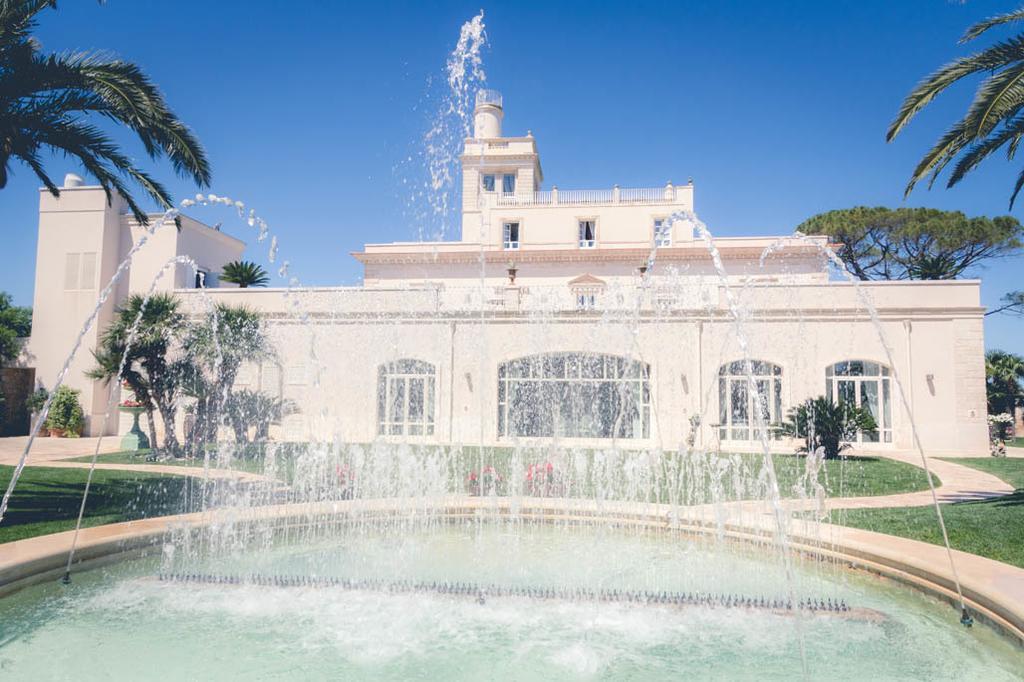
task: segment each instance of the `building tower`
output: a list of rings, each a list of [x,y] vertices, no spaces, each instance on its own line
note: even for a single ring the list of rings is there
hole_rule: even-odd
[[[461,157],[463,181],[463,200],[462,241],[473,243],[499,243],[501,226],[488,225],[483,218],[487,211],[500,203],[531,202],[534,194],[540,187],[543,177],[535,140],[530,132],[521,137],[504,137],[501,132],[504,114],[502,96],[495,90],[479,90],[476,95],[474,115],[474,137],[465,139],[464,151]]]

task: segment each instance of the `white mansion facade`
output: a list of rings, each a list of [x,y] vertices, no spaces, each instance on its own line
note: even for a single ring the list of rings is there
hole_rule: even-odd
[[[156,289],[174,291],[197,315],[213,300],[246,305],[264,312],[277,346],[277,358],[245,369],[237,384],[290,399],[301,409],[273,432],[280,439],[336,438],[359,443],[380,438],[435,443],[508,444],[556,441],[566,445],[677,448],[692,435],[699,446],[741,450],[758,447],[755,409],[771,424],[780,421],[791,406],[818,394],[856,401],[872,410],[880,427],[859,437],[861,448],[911,449],[911,413],[928,453],[987,453],[982,309],[977,281],[845,283],[830,279],[821,250],[826,239],[717,238],[712,241],[728,277],[719,278],[707,244],[684,217],[694,210],[693,183],[646,189],[546,190],[534,136],[503,136],[501,96],[485,90],[477,98],[474,137],[466,139],[462,162],[462,221],[460,241],[369,244],[353,255],[364,265],[364,286],[303,289],[241,289],[216,285],[221,265],[242,255],[244,243],[187,217],[180,230],[160,228],[142,248],[84,340],[67,382],[82,390],[91,433],[97,433],[110,398],[109,388],[85,378],[98,337],[128,293],[149,291],[155,276],[175,256],[190,255],[207,275],[208,288],[197,289],[192,270],[173,265]],[[58,200],[42,190],[31,359],[41,383],[50,388],[84,320],[124,256],[145,232],[97,187],[84,187],[72,175]],[[755,373],[756,393],[743,372],[746,357]],[[877,309],[882,335],[874,325],[865,301]]]

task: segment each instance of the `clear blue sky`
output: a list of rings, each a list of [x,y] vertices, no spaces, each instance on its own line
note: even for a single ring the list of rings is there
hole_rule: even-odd
[[[653,186],[694,177],[698,212],[717,235],[784,234],[815,212],[857,204],[901,206],[904,183],[916,160],[965,107],[974,85],[956,88],[925,112],[895,144],[884,143],[884,131],[905,93],[923,75],[964,51],[955,41],[970,22],[1017,7],[1013,2],[925,0],[869,1],[604,3],[510,2],[484,4],[490,44],[485,64],[490,85],[504,92],[508,133],[531,131],[538,137],[547,183],[567,187]],[[371,3],[112,0],[102,6],[88,0],[63,0],[58,11],[44,12],[38,35],[46,50],[105,49],[138,63],[161,85],[173,107],[203,140],[215,170],[211,191],[242,199],[262,213],[281,236],[281,254],[305,284],[358,284],[361,268],[348,254],[364,243],[413,239],[418,230],[407,222],[395,171],[422,135],[433,106],[425,97],[428,78],[438,77],[461,24],[480,9],[481,3]],[[20,304],[31,304],[37,221],[37,180],[20,165],[0,198],[0,217],[6,250],[0,284]],[[958,209],[972,215],[1006,214],[1009,191],[1020,167],[996,157],[956,189],[916,190],[906,205]],[[984,302],[991,307],[1008,289],[1023,289],[1021,258],[992,264],[981,271]],[[1024,353],[1024,320],[994,316],[986,321],[987,345]],[[251,233],[214,209],[194,214],[251,242]],[[180,199],[196,191],[164,165],[154,169]],[[47,166],[58,179],[75,166],[56,157]],[[143,156],[140,147],[125,136],[134,155]],[[262,247],[247,256],[263,262]]]

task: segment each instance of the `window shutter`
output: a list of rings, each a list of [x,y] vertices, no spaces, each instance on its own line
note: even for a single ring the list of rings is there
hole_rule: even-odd
[[[78,288],[84,290],[91,290],[95,288],[96,264],[96,252],[81,253],[80,277]]]
[[[78,290],[80,259],[81,254],[77,253],[66,253],[65,276],[65,290]]]

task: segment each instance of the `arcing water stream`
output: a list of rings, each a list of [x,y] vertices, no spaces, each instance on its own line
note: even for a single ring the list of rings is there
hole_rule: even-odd
[[[802,559],[789,551],[789,519],[764,409],[752,410],[758,460],[696,444],[700,418],[674,453],[652,408],[657,446],[634,448],[621,434],[626,410],[617,412],[608,445],[586,448],[559,434],[542,442],[512,435],[506,448],[486,447],[484,377],[493,372],[484,329],[498,316],[488,305],[487,261],[481,246],[479,282],[462,303],[415,312],[426,321],[469,320],[480,360],[475,391],[469,374],[463,377],[480,403],[479,443],[445,444],[381,437],[364,444],[308,435],[303,442],[265,444],[261,483],[206,481],[203,511],[210,523],[200,528],[177,526],[164,541],[160,557],[96,581],[87,574],[70,586],[63,619],[54,619],[65,642],[75,631],[122,632],[130,643],[158,613],[185,646],[206,645],[230,632],[232,674],[255,664],[265,671],[303,650],[334,673],[401,679],[412,673],[394,661],[409,657],[435,678],[486,676],[549,679],[555,670],[572,677],[664,677],[726,671],[809,675],[819,669],[848,675],[850,669],[824,668],[822,661],[850,657],[894,670],[913,661],[915,674],[958,645],[987,665],[986,648],[933,627],[934,609],[911,605],[817,560]],[[453,167],[470,128],[470,109],[484,77],[481,55],[486,39],[482,12],[464,25],[447,65],[448,92],[425,142],[429,190],[420,196],[432,218],[417,223],[431,237],[444,236],[457,192]],[[609,295],[622,300],[600,314],[600,324],[621,339],[619,375],[649,382],[643,350],[649,314],[644,304],[660,274],[657,247],[653,244],[637,286],[613,288]],[[318,383],[336,350],[319,327],[345,313],[316,307],[285,259],[276,274],[287,282],[285,319],[309,334],[319,419],[343,419],[344,405]],[[728,315],[747,388],[759,408],[768,401],[754,373],[746,310],[707,226],[689,211],[668,218],[694,227],[704,244]],[[537,285],[521,295],[531,343],[555,347],[564,306],[557,293]],[[266,260],[276,264],[279,246],[266,221],[236,199],[210,194],[183,201],[180,208],[227,206],[269,246]],[[743,525],[745,510],[772,515],[773,536],[739,548],[728,539],[730,527]],[[145,238],[134,247],[101,294],[59,375],[63,381],[84,337]],[[824,463],[811,456],[795,488],[822,509]],[[16,633],[41,631],[27,657],[14,650],[21,672],[55,646],[37,622],[13,620]],[[243,446],[222,437],[202,454],[205,472],[215,456],[224,467],[245,455]],[[663,514],[664,533],[631,526],[625,519],[638,510]],[[873,617],[849,620],[819,618],[827,606],[848,603]],[[0,523],[33,446],[30,438],[0,505]],[[563,514],[536,519],[526,512],[546,498],[563,505]],[[183,265],[199,271],[189,257],[171,258],[150,283],[143,311],[165,270]],[[388,318],[378,309],[373,344],[389,343]],[[70,574],[87,497],[83,497],[65,571]],[[862,301],[896,370],[876,313],[865,295]],[[676,280],[669,293],[680,309],[688,283]],[[717,532],[687,536],[686,527],[710,527],[713,514]],[[184,677],[199,675],[181,660],[168,666]],[[624,381],[617,387],[619,404],[629,406],[632,396]],[[174,209],[153,224],[146,236],[178,215]],[[217,293],[203,290],[200,301],[211,311]],[[97,442],[86,485],[87,496],[101,446]],[[517,598],[478,601],[486,584],[492,594]],[[127,334],[130,349],[142,318],[141,310]],[[299,629],[318,638],[292,645]],[[508,651],[507,640],[522,642],[526,653]],[[225,355],[213,327],[216,363]],[[275,508],[288,510],[287,523],[269,515]],[[46,417],[49,401],[33,428],[33,439]],[[211,662],[201,674],[226,673]],[[112,391],[104,421],[115,410]],[[915,636],[890,637],[900,627]],[[924,467],[929,466],[911,422]],[[663,606],[687,606],[679,615]],[[587,419],[587,404],[574,417]]]

